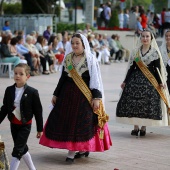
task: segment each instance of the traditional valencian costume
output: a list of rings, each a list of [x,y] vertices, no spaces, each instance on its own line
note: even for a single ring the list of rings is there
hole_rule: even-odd
[[[108,117],[100,100],[100,110],[94,113],[91,104],[92,98],[100,98],[104,99],[103,86],[102,84],[99,66],[95,57],[91,54],[89,45],[87,39],[84,35],[80,34],[84,45],[85,46],[84,53],[81,60],[77,65],[73,62],[72,58],[74,54],[73,52],[69,53],[65,58],[63,65],[63,70],[58,84],[54,92],[54,96],[56,96],[57,100],[55,105],[49,116],[45,126],[43,135],[40,140],[40,144],[49,147],[54,148],[67,149],[71,151],[89,151],[93,152],[97,151],[101,152],[109,149],[112,144],[107,124]]]
[[[168,126],[169,120],[168,110],[169,106],[169,94],[167,88],[164,89],[160,88],[159,84],[166,84],[166,70],[163,63],[161,55],[156,43],[155,38],[151,40],[150,50],[142,56],[142,44],[139,45],[139,48],[133,50],[130,59],[127,74],[124,81],[126,85],[125,86],[119,101],[117,105],[116,116],[117,122],[135,125],[148,126]]]

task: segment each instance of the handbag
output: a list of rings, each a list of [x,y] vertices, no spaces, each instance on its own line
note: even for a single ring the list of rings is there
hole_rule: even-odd
[[[5,149],[5,145],[3,141],[1,141],[1,135],[0,138],[0,170],[9,170],[9,162]]]

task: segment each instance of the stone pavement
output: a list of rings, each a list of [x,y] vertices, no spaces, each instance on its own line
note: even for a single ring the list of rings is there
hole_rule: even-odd
[[[120,170],[170,170],[170,131],[169,127],[147,127],[147,135],[144,137],[136,137],[129,135],[134,126],[129,125],[121,124],[116,123],[115,118],[115,111],[120,92],[120,85],[124,78],[127,65],[127,63],[112,63],[110,66],[106,65],[101,65],[101,69],[104,86],[106,110],[110,117],[109,126],[110,131],[113,145],[108,151],[101,153],[90,153],[89,157],[80,159],[75,161],[74,165],[66,165],[65,159],[68,151],[57,149],[52,149],[42,146],[38,144],[39,140],[36,137],[36,128],[35,121],[33,121],[32,131],[28,141],[28,144],[32,158],[37,169],[38,170],[80,170],[114,170],[114,168],[118,168]],[[48,76],[44,75],[32,77],[28,80],[28,84],[38,89],[41,99],[43,107],[44,124],[49,114],[49,107],[53,92],[57,84],[59,77],[59,73],[55,73]],[[9,122],[6,118],[0,126],[0,134],[2,138],[5,143],[7,152],[10,160],[11,158],[11,153],[13,146],[13,142],[11,137],[10,130]],[[125,35],[132,35],[132,32],[115,32],[121,35],[122,42],[126,48],[130,50],[133,48],[135,41],[132,37]],[[13,79],[5,78],[0,78],[0,107],[2,103],[4,92],[7,86],[11,85],[14,83]],[[22,159],[19,170],[26,170],[28,169]],[[116,33],[111,31],[106,33],[109,35]]]
[[[105,96],[106,110],[110,117],[109,125],[113,146],[107,151],[103,153],[90,153],[89,157],[80,159],[75,161],[74,165],[66,165],[65,159],[67,154],[67,150],[53,149],[48,148],[42,146],[38,144],[39,139],[36,139],[36,130],[35,121],[33,121],[32,131],[28,143],[28,147],[29,145],[31,155],[37,169],[38,170],[47,170],[45,169],[54,170],[79,170],[77,169],[86,170],[114,170],[114,168],[118,168],[120,170],[170,170],[170,131],[169,127],[160,127],[162,128],[154,127],[147,127],[147,135],[144,137],[136,137],[129,135],[133,127],[130,125],[119,124],[115,122],[115,110],[117,102],[119,97],[120,89],[120,85],[124,78],[127,63],[112,63],[110,66],[106,65],[101,65],[101,70],[104,84]],[[28,80],[28,84],[38,89],[40,94],[41,99],[44,111],[43,112],[44,120],[44,124],[49,114],[48,106],[50,105],[52,94],[56,86],[59,77],[59,73],[55,73],[48,76],[44,75],[33,77]],[[11,157],[11,153],[13,146],[13,144],[10,132],[9,123],[6,118],[0,126],[0,134],[5,143],[7,152],[10,160]],[[0,105],[2,105],[2,100],[4,93],[5,88],[13,83],[13,79],[4,78],[0,78]],[[19,170],[26,170],[28,169],[22,160],[20,165]]]

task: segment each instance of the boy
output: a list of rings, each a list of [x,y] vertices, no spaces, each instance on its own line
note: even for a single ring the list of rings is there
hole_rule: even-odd
[[[14,78],[15,84],[11,86],[7,87],[4,97],[3,102],[3,106],[1,107],[0,114],[0,123],[2,122],[7,115],[10,122],[11,132],[14,143],[14,147],[12,153],[12,157],[10,165],[10,170],[17,170],[19,166],[20,162],[20,159],[23,158],[29,169],[34,170],[35,170],[35,167],[32,161],[31,156],[28,151],[27,141],[31,130],[32,118],[34,114],[37,126],[37,138],[41,138],[43,128],[42,107],[38,92],[37,90],[27,85],[26,83],[30,76],[30,69],[28,65],[26,64],[21,63],[17,65],[16,64],[14,71]]]

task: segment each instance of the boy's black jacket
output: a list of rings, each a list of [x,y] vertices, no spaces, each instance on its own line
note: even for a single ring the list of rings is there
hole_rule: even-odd
[[[42,108],[41,102],[39,97],[38,90],[35,89],[31,87],[26,84],[24,87],[24,92],[21,98],[20,105],[21,120],[23,124],[27,123],[29,121],[33,118],[33,114],[35,117],[36,122],[37,126],[37,130],[38,132],[42,132],[43,128]],[[0,123],[4,120],[7,115],[8,115],[9,122],[10,121],[11,121],[13,117],[12,111],[14,110],[15,91],[15,86],[16,86],[15,84],[6,88],[4,97],[3,102],[3,106],[1,107],[0,114]]]

